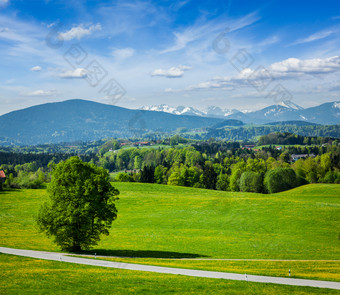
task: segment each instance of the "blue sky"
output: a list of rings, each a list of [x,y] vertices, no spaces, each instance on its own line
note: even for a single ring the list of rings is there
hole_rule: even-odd
[[[289,100],[304,107],[314,106],[325,102],[339,100],[340,86],[340,3],[334,0],[314,1],[238,1],[234,0],[214,1],[196,1],[192,0],[172,1],[50,1],[0,0],[0,114],[33,105],[70,99],[84,99],[131,108],[138,108],[142,106],[163,104],[192,106],[202,110],[211,104],[227,109],[253,110],[274,104],[281,100]]]

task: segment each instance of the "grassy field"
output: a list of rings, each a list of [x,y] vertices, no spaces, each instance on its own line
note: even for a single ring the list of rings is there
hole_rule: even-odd
[[[127,263],[144,264],[171,267],[215,271],[235,273],[245,273],[255,275],[261,275],[309,279],[335,281],[340,281],[340,261],[314,260],[315,261],[299,260],[280,261],[264,260],[231,260],[221,260],[177,259],[136,258],[109,258],[97,257],[96,259]],[[77,257],[82,257],[84,256],[73,255]],[[289,270],[291,270],[291,273],[289,277]],[[88,258],[94,258],[92,255]]]
[[[8,255],[0,254],[0,266],[2,274],[0,278],[0,294],[101,294],[219,294],[261,294],[266,295],[272,294],[289,295],[324,294],[340,294],[335,290],[267,284],[235,281],[216,279],[210,279],[152,273],[87,266],[19,257]]]
[[[339,223],[340,219],[340,185],[309,185],[278,194],[267,195],[248,193],[234,193],[160,185],[133,183],[114,183],[121,192],[120,199],[117,203],[118,219],[114,222],[110,235],[103,238],[94,251],[111,255],[156,258],[193,258],[204,257],[209,258],[250,259],[340,259]],[[58,247],[36,229],[34,220],[41,203],[47,199],[46,190],[16,190],[1,193],[0,222],[0,245],[21,248],[59,251]]]
[[[277,194],[267,195],[248,193],[235,193],[150,184],[130,183],[114,183],[121,193],[117,206],[119,211],[118,218],[113,224],[110,236],[106,237],[90,252],[99,254],[115,256],[138,257],[134,259],[119,259],[127,262],[142,263],[179,267],[280,276],[287,276],[289,268],[293,277],[330,280],[340,280],[340,261],[295,262],[192,260],[174,260],[174,258],[272,259],[340,260],[339,224],[340,220],[340,185],[317,184],[300,187],[293,190]],[[37,230],[34,220],[41,203],[47,199],[46,190],[17,190],[0,192],[0,246],[41,250],[56,251],[60,250],[53,242]]]

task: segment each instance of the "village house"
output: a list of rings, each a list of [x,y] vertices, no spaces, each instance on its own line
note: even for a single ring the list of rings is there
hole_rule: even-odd
[[[292,161],[294,162],[302,158],[312,157],[313,158],[316,156],[312,153],[313,154],[292,154],[291,157]]]
[[[244,145],[243,149],[248,149],[249,150],[254,149],[255,145]]]
[[[5,182],[6,178],[6,176],[3,170],[0,170],[0,180],[3,184]]]

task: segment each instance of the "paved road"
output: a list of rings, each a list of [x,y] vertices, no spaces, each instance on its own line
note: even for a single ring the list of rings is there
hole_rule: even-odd
[[[156,258],[154,259],[163,260],[177,260],[181,261],[181,260],[204,261],[249,261],[280,262],[340,262],[340,260],[310,259],[235,259],[229,258],[231,259],[221,258]],[[96,255],[97,258],[114,258],[118,259],[125,258],[144,258],[142,257],[138,257],[118,256]],[[77,254],[77,256],[82,256],[88,258],[94,258],[96,257],[92,254]]]
[[[142,271],[189,276],[198,277],[212,278],[233,280],[280,284],[286,285],[303,286],[334,289],[340,290],[340,282],[323,281],[302,279],[297,279],[277,277],[262,276],[220,272],[185,269],[136,264],[115,262],[84,258],[70,257],[65,253],[48,252],[16,249],[0,247],[0,253],[9,254],[34,258],[80,264],[131,270]]]

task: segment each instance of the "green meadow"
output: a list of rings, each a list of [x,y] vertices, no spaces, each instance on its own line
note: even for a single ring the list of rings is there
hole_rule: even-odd
[[[118,218],[114,222],[109,236],[104,236],[99,244],[87,253],[92,254],[134,258],[115,258],[117,261],[209,270],[279,276],[288,276],[288,269],[292,269],[292,277],[340,281],[340,240],[339,235],[340,213],[340,185],[313,184],[276,194],[265,194],[225,192],[163,185],[134,183],[114,183],[121,193],[117,202]],[[48,198],[46,190],[13,190],[0,193],[0,246],[37,250],[61,251],[49,238],[38,231],[34,219],[42,203]],[[59,269],[47,272],[56,279],[74,270],[80,273],[73,276],[79,285],[84,278],[80,275],[82,271],[93,269],[93,279],[97,278],[109,273],[114,283],[126,291],[129,284],[117,281],[127,273],[132,286],[134,280],[140,281],[147,293],[149,285],[157,289],[157,282],[168,284],[167,278],[173,277],[177,285],[190,283],[194,288],[174,289],[173,292],[190,293],[195,289],[208,294],[211,286],[216,286],[216,293],[227,286],[231,288],[230,294],[251,285],[244,282],[225,282],[182,277],[115,270],[104,270],[83,266],[61,266],[55,262],[39,262],[25,258],[0,255],[1,262],[10,274],[16,277],[14,266],[22,260],[36,265],[32,269],[44,276],[42,269]],[[302,294],[315,288],[276,286],[277,290],[269,289],[275,287],[264,284],[250,284],[261,288],[261,294]],[[246,259],[246,261],[200,260],[198,259]],[[269,261],[270,259],[281,260],[316,260],[314,261]],[[11,284],[4,278],[1,284]],[[26,284],[33,284],[28,277]],[[22,272],[30,268],[22,266]],[[259,294],[258,288],[256,292],[246,294]],[[100,290],[105,293],[105,285]],[[253,261],[249,259],[267,259]],[[29,270],[29,276],[35,277]],[[44,265],[41,270],[38,265]],[[66,293],[72,291],[65,289]],[[136,292],[141,292],[137,287]]]
[[[329,294],[340,294],[337,290],[306,287],[302,287],[224,280],[160,274],[154,273],[97,267],[79,265],[60,262],[48,261],[8,255],[0,254],[0,266],[2,274],[0,278],[0,294],[7,294],[116,294],[210,294],[252,294],[256,295],[260,294],[267,295],[273,294],[288,295]]]

